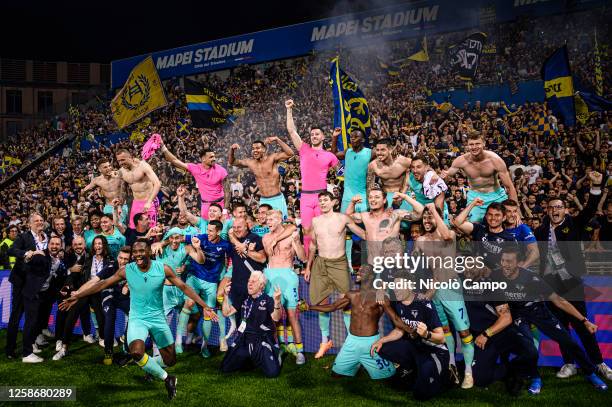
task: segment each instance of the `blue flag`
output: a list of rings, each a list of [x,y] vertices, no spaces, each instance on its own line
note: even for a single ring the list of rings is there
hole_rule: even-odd
[[[342,128],[342,137],[338,139],[338,149],[345,152],[350,146],[350,132],[356,129],[360,129],[363,133],[365,137],[365,145],[369,147],[369,136],[371,129],[371,125],[370,114],[368,104],[363,93],[359,88],[356,82],[347,75],[338,65],[338,56],[332,60],[330,71],[330,82],[332,86],[334,109],[334,128]]]
[[[554,113],[562,119],[565,125],[571,126],[575,125],[576,119],[574,100],[574,90],[567,50],[567,46],[563,46],[555,51],[552,55],[547,58],[542,68],[542,75],[544,83],[545,97]]]
[[[583,99],[588,108],[589,112],[602,111],[608,111],[612,110],[612,102],[604,98],[592,93],[584,92],[578,92],[579,96]]]

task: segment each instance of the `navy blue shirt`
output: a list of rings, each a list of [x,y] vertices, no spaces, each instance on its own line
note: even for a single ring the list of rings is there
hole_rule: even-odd
[[[241,257],[236,251],[235,247],[232,246],[229,252],[229,255],[232,262],[232,292],[246,294],[247,292],[247,285],[251,272],[251,271],[245,264],[246,261],[253,270],[263,271],[266,263],[260,263],[255,261],[249,257]],[[251,243],[255,243],[255,250],[260,251],[264,249],[263,246],[262,239],[255,234],[249,232],[244,238],[238,238],[238,242],[245,243],[247,246]]]
[[[275,331],[275,324],[272,319],[271,315],[274,310],[274,299],[263,292],[259,297],[255,298],[250,296],[243,302],[241,309],[241,320],[246,322],[245,333],[249,334],[266,335],[273,335]]]
[[[416,329],[418,322],[423,322],[427,327],[429,331],[433,331],[434,329],[442,326],[436,311],[431,301],[427,300],[423,300],[415,298],[410,304],[406,305],[399,301],[392,302],[395,311],[405,324]],[[442,344],[436,344],[418,336],[412,339],[409,335],[405,334],[403,338],[413,341],[418,348],[427,352],[435,351],[446,352],[447,350],[446,345]]]
[[[498,233],[494,233],[489,230],[488,226],[480,223],[473,223],[472,240],[475,242],[474,247],[476,254],[483,257],[485,265],[492,270],[498,268],[500,263],[502,251],[509,244],[505,242],[516,242],[514,236],[509,232],[505,230]]]
[[[499,281],[503,281],[507,282],[507,287],[503,292],[506,299],[514,316],[519,316],[524,313],[528,313],[530,307],[539,304],[542,299],[547,300],[550,295],[554,293],[551,287],[534,272],[520,267],[518,277],[513,280],[506,279],[501,272],[497,272],[494,277]]]
[[[102,291],[102,296],[103,300],[107,295],[112,295],[113,299],[121,300],[125,299],[129,300],[129,294],[125,296],[122,292],[123,287],[128,283],[124,280]],[[103,268],[100,272],[95,275],[102,280],[110,277],[116,273],[118,269],[118,264],[113,260],[108,266]]]

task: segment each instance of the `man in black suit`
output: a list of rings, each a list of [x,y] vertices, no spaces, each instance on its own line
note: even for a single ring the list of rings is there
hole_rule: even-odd
[[[5,351],[8,358],[14,358],[19,322],[24,311],[24,305],[22,292],[25,281],[25,266],[31,259],[34,254],[43,254],[43,250],[47,249],[48,240],[47,236],[44,232],[44,220],[40,214],[34,212],[29,217],[29,230],[19,235],[11,247],[8,251],[9,256],[13,256],[17,259],[9,277],[9,281],[12,285],[12,295],[11,312],[8,325],[7,334],[7,341]]]
[[[25,281],[22,292],[24,299],[25,321],[23,333],[23,363],[38,363],[44,360],[35,354],[33,346],[36,338],[47,325],[52,305],[58,297],[59,292],[63,285],[66,274],[66,270],[62,260],[63,254],[62,250],[63,242],[59,236],[49,237],[48,248],[41,254],[33,255],[25,268]]]

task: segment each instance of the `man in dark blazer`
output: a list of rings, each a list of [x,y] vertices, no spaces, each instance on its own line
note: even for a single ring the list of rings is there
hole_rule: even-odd
[[[596,201],[592,197],[578,216],[574,217],[566,213],[565,201],[555,198],[548,201],[548,214],[543,220],[542,224],[535,232],[535,237],[539,243],[540,257],[540,273],[552,289],[559,295],[567,299],[582,315],[587,316],[583,278],[587,271],[584,254],[580,244],[584,239],[584,226],[588,224]],[[559,309],[553,304],[549,303],[549,308],[568,331],[571,325],[580,339],[589,358],[597,367],[599,373],[608,380],[612,380],[612,372],[603,359],[596,336],[585,327],[584,321],[580,321]],[[564,364],[557,374],[558,378],[567,378],[577,373],[575,362],[570,355],[570,350],[560,346]]]
[[[11,311],[7,331],[7,341],[5,351],[7,358],[14,358],[19,322],[24,311],[24,307],[22,291],[25,281],[25,266],[31,259],[34,254],[42,254],[45,249],[47,249],[48,240],[47,236],[44,232],[44,220],[40,214],[36,213],[32,213],[29,217],[29,230],[19,235],[11,247],[8,251],[9,256],[13,256],[17,259],[9,277],[9,281],[12,286],[12,294]]]
[[[25,321],[23,333],[23,363],[38,363],[44,360],[35,354],[33,346],[37,337],[47,325],[52,306],[58,297],[60,290],[63,286],[66,275],[66,269],[62,260],[63,250],[62,252],[63,242],[59,236],[49,237],[48,248],[41,254],[34,254],[25,267],[25,278],[22,293],[24,299]]]

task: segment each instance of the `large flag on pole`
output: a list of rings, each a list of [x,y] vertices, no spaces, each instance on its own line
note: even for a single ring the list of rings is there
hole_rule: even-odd
[[[150,55],[141,62],[133,69],[124,85],[111,102],[111,109],[114,120],[120,128],[126,127],[150,113],[168,104],[160,78]]]
[[[355,81],[340,68],[338,62],[338,56],[332,60],[330,71],[330,82],[332,86],[334,109],[334,128],[342,128],[342,137],[338,139],[338,147],[340,151],[344,151],[350,147],[350,132],[356,129],[360,129],[363,133],[365,137],[365,145],[369,146],[369,136],[371,129],[370,113],[367,101],[363,93]]]
[[[574,91],[568,55],[567,46],[564,45],[547,58],[542,68],[542,76],[544,83],[545,96],[548,104],[556,115],[561,117],[565,125],[571,126],[575,125],[576,117],[575,112]]]

